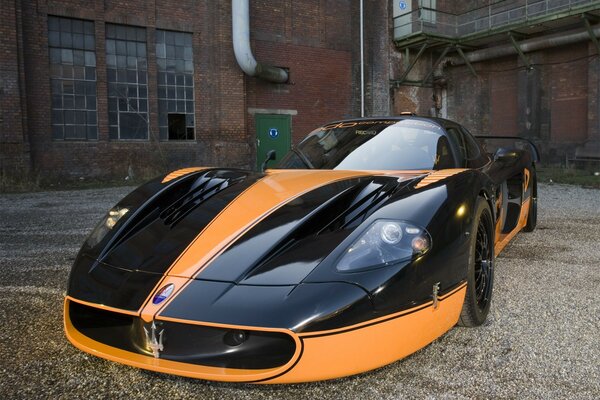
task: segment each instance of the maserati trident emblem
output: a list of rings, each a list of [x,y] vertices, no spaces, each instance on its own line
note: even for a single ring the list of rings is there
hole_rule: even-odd
[[[146,340],[147,346],[150,348],[155,358],[159,358],[160,352],[164,350],[163,341],[163,337],[164,329],[161,329],[157,337],[157,329],[154,320],[149,331],[145,326],[144,329]]]
[[[171,283],[163,287],[157,292],[153,298],[153,304],[157,305],[161,303],[169,297],[173,292],[175,285]]]

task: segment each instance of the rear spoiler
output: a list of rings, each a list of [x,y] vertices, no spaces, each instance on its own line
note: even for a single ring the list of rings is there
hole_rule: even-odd
[[[532,160],[536,163],[540,161],[540,157],[538,149],[534,142],[526,138],[521,137],[503,136],[497,136],[477,135],[476,137],[480,142],[488,154],[493,154],[498,148],[502,147],[515,148],[519,150],[527,151],[531,154]],[[493,151],[489,151],[491,147]]]

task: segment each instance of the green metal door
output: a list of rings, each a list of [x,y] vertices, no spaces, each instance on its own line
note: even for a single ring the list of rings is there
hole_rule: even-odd
[[[268,166],[273,166],[287,153],[291,146],[291,115],[261,114],[255,114],[255,121],[257,136],[257,169],[259,169],[266,157],[267,153],[271,150],[276,150],[276,157],[275,161],[270,161]]]

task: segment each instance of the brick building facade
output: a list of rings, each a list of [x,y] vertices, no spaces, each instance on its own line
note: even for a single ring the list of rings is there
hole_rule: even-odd
[[[100,0],[81,2],[72,0],[8,1],[0,9],[0,172],[2,180],[28,177],[45,181],[86,178],[122,178],[132,173],[147,177],[176,168],[194,165],[216,165],[251,168],[256,165],[258,118],[262,115],[285,115],[291,122],[291,143],[296,142],[317,125],[330,120],[360,115],[360,89],[359,2],[350,0],[250,0],[251,47],[258,60],[290,71],[287,84],[275,84],[245,75],[235,61],[232,45],[231,0],[184,1]],[[550,46],[518,55],[518,45],[558,33],[597,28],[600,5],[593,1],[537,0],[486,1],[414,0],[364,0],[364,22],[365,116],[414,111],[423,115],[433,114],[457,120],[476,134],[518,135],[531,138],[541,146],[545,161],[560,163],[568,156],[600,154],[598,47],[590,36],[566,45]],[[515,51],[465,63],[473,53],[509,45],[515,41]],[[534,7],[545,6],[543,13]]]
[[[536,142],[541,151],[543,163],[564,165],[567,159],[580,158],[600,159],[600,123],[598,97],[600,63],[597,37],[600,33],[600,2],[590,0],[527,0],[493,1],[472,0],[464,1],[400,1],[412,7],[394,18],[394,37],[397,61],[391,75],[393,98],[392,112],[411,110],[421,114],[435,114],[461,122],[475,134],[526,137]],[[404,74],[421,49],[421,55],[405,77]]]
[[[138,176],[148,176],[174,168],[192,165],[254,166],[256,146],[255,117],[259,113],[290,115],[292,141],[297,141],[317,125],[329,120],[356,115],[359,100],[353,84],[359,70],[358,30],[358,3],[350,0],[308,1],[250,1],[251,45],[256,58],[265,63],[289,69],[290,81],[285,84],[276,84],[245,76],[235,60],[232,45],[231,1],[146,1],[98,0],[84,3],[71,0],[45,0],[34,2],[15,0],[7,2],[0,12],[0,70],[2,74],[0,86],[0,168],[4,177],[22,177],[27,174],[48,181],[63,179],[123,177],[132,172]],[[167,82],[170,58],[192,74],[193,80]],[[182,54],[163,54],[165,48],[169,51],[169,32],[181,33],[178,39],[190,41],[191,49],[175,46]],[[180,113],[184,135],[173,138],[164,128],[171,122],[172,111]]]

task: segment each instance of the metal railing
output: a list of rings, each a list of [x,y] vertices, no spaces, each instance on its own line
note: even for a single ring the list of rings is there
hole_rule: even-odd
[[[394,39],[399,40],[414,34],[423,33],[446,37],[454,39],[483,33],[526,23],[532,20],[537,20],[563,13],[574,14],[585,9],[596,8],[600,9],[600,1],[596,0],[507,0],[497,2],[484,7],[471,10],[462,14],[455,14],[435,9],[420,7],[412,11],[398,16],[394,18]]]

